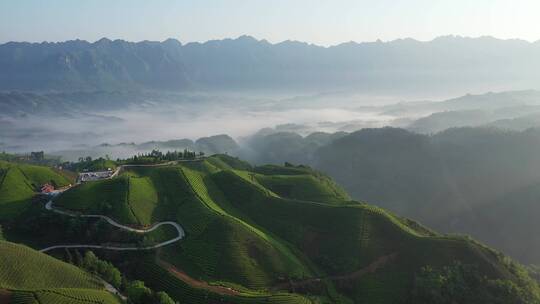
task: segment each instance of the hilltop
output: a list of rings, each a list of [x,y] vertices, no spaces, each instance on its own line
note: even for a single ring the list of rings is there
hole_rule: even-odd
[[[21,214],[30,207],[31,202],[36,194],[44,184],[50,184],[57,188],[67,186],[72,182],[69,176],[60,171],[55,170],[49,167],[24,164],[19,164],[2,161],[0,161],[0,220],[13,218]]]
[[[538,303],[540,299],[538,287],[523,268],[503,255],[469,238],[444,236],[417,223],[368,204],[354,201],[327,176],[306,166],[253,166],[238,159],[223,155],[216,155],[205,159],[155,167],[126,167],[118,178],[87,183],[70,189],[55,200],[56,206],[84,213],[102,213],[123,224],[145,226],[162,221],[173,221],[181,224],[186,234],[185,238],[156,252],[127,253],[101,252],[102,256],[112,261],[130,278],[143,280],[153,290],[166,292],[181,303],[361,303],[437,303],[438,297],[462,303]]]

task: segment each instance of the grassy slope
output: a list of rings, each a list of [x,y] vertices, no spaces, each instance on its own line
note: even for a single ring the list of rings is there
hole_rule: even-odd
[[[251,170],[252,168],[250,164],[237,158],[222,154],[218,154],[211,157],[207,158],[207,162],[220,169],[225,170],[229,169],[232,170]]]
[[[346,294],[356,301],[368,299],[383,303],[397,302],[407,296],[406,292],[412,288],[413,275],[423,265],[441,266],[450,264],[454,259],[464,263],[478,265],[483,273],[493,277],[515,279],[516,275],[502,263],[499,256],[494,252],[484,247],[462,239],[445,238],[431,235],[429,231],[419,227],[406,225],[404,221],[378,208],[363,204],[342,206],[312,203],[273,197],[253,187],[244,179],[229,171],[223,171],[213,176],[215,183],[220,187],[230,203],[245,215],[244,220],[256,224],[295,245],[329,275],[344,275],[366,267],[372,262],[383,256],[397,254],[397,258],[382,270],[344,283],[338,281],[338,290]]]
[[[138,222],[143,225],[149,225],[154,222],[152,218],[158,202],[158,197],[154,187],[150,178],[146,177],[130,177],[129,180],[129,199],[128,197],[130,207]]]
[[[68,209],[91,214],[106,214],[125,224],[136,224],[137,220],[133,212],[130,208],[128,201],[129,180],[126,176],[120,178],[103,180],[84,183],[67,191],[55,200],[55,205]]]
[[[21,245],[0,241],[0,281],[0,289],[6,289],[15,291],[15,299],[22,299],[17,303],[31,303],[32,298],[39,298],[39,303],[47,304],[60,303],[85,303],[74,299],[93,299],[99,303],[121,303],[114,296],[103,290],[103,284],[87,273],[72,265],[65,263]],[[23,302],[25,294],[28,300]]]
[[[58,186],[64,186],[69,184],[69,180],[63,176],[55,172],[50,168],[44,167],[10,163],[4,162],[0,162],[0,220],[5,220],[12,219],[26,210],[30,205],[30,201],[38,187],[46,183],[52,183]]]
[[[154,211],[155,220],[175,220],[181,223],[187,234],[186,238],[181,242],[162,249],[161,258],[195,278],[215,283],[238,284],[256,289],[263,288],[275,281],[280,276],[286,277],[300,274],[297,267],[292,267],[285,256],[249,228],[241,224],[231,216],[227,216],[223,210],[217,210],[210,207],[213,203],[195,194],[191,184],[200,182],[200,172],[184,167],[167,167],[165,168],[139,168],[132,170],[134,174],[151,179],[158,196],[158,202]],[[163,281],[165,271],[155,264],[138,267],[138,274],[156,289],[163,289],[173,294],[184,303],[197,303],[208,297],[222,297],[199,289],[194,289],[170,275],[168,281]],[[243,296],[250,297],[248,303],[256,303],[269,297],[266,293],[260,294],[245,290]],[[283,303],[303,303],[305,298],[293,295],[281,295],[278,299],[285,299]],[[190,164],[191,169],[196,167],[206,172],[215,169],[211,164]],[[188,181],[182,170],[188,171],[192,180]],[[273,300],[268,303],[281,303]]]
[[[196,279],[215,284],[225,284],[243,292],[244,297],[257,297],[257,304],[267,293],[260,294],[252,290],[265,291],[288,280],[283,279],[301,280],[308,277],[345,276],[364,268],[383,257],[394,256],[383,267],[360,276],[343,279],[324,279],[321,287],[309,293],[320,293],[324,296],[331,296],[333,303],[340,296],[335,293],[345,294],[355,302],[384,303],[399,303],[404,301],[412,288],[415,273],[426,264],[435,267],[449,265],[455,260],[478,266],[483,274],[493,278],[517,280],[518,274],[504,262],[499,254],[485,247],[465,239],[442,237],[414,222],[397,217],[381,209],[364,204],[349,202],[319,175],[307,168],[266,166],[257,168],[253,172],[243,171],[246,167],[239,163],[212,158],[203,162],[183,163],[177,167],[137,168],[125,173],[142,182],[137,187],[147,188],[148,193],[139,193],[129,202],[142,212],[151,212],[151,221],[176,220],[186,229],[187,237],[181,242],[162,249],[160,258]],[[200,289],[190,287],[150,260],[137,268],[138,276],[148,281],[152,288],[165,290],[186,303],[197,303],[205,299],[224,298]],[[128,187],[125,176],[111,182],[118,189],[109,193],[125,193]],[[306,298],[292,296],[276,303],[302,303]],[[273,186],[277,183],[295,190],[285,195]],[[87,189],[88,196],[97,195],[101,187]],[[109,215],[119,219],[123,214],[106,209]],[[234,303],[243,303],[240,298],[236,297]],[[93,207],[88,204],[81,204],[88,209]],[[311,191],[320,193],[314,196]]]
[[[264,241],[270,246],[281,253],[285,263],[284,267],[291,269],[298,269],[298,272],[292,272],[288,275],[301,276],[309,274],[309,271],[295,255],[291,251],[288,247],[271,235],[262,231],[256,227],[248,224],[234,215],[227,212],[228,203],[223,195],[210,178],[203,172],[183,168],[182,171],[189,182],[192,189],[197,195],[198,198],[209,208],[216,213],[225,217],[232,223],[240,224],[242,227],[254,234],[259,238]]]
[[[259,183],[281,196],[288,198],[309,201],[340,204],[345,203],[350,199],[346,193],[336,185],[327,179],[318,178],[312,175],[296,175],[292,176],[288,175],[272,175],[272,176],[257,174],[255,177]]]
[[[202,172],[185,168],[155,168],[147,171],[157,188],[160,200],[158,206],[165,209],[176,209],[177,219],[183,226],[187,233],[186,239],[181,242],[179,247],[185,249],[186,255],[178,258],[175,250],[165,250],[168,256],[180,266],[189,268],[195,276],[201,276],[205,278],[236,282],[247,286],[256,287],[264,286],[270,280],[275,280],[278,275],[293,275],[298,266],[292,268],[288,258],[270,245],[265,234],[258,233],[256,228],[241,224],[238,220],[230,216],[213,201],[203,180]],[[220,260],[229,262],[216,269]],[[253,257],[249,256],[250,251],[260,253]]]
[[[159,196],[181,185],[184,193],[165,196],[181,202],[182,211],[178,210],[178,219],[186,228],[189,237],[178,246],[166,249],[164,258],[195,277],[210,281],[228,281],[254,288],[271,287],[272,281],[261,277],[261,267],[266,272],[279,266],[269,264],[268,271],[260,264],[251,269],[248,263],[250,255],[243,252],[246,246],[230,235],[236,235],[243,239],[253,234],[258,236],[268,244],[277,241],[275,248],[285,247],[284,255],[296,256],[298,261],[310,260],[323,274],[334,275],[347,274],[363,268],[383,256],[397,254],[397,258],[380,270],[355,279],[348,283],[336,282],[336,288],[356,301],[369,299],[374,302],[389,303],[398,302],[406,297],[412,287],[413,275],[423,265],[445,266],[456,260],[481,266],[483,273],[499,278],[513,278],[514,274],[501,263],[496,253],[483,247],[462,239],[443,238],[415,223],[397,217],[378,208],[363,204],[335,204],[338,199],[330,204],[314,203],[283,198],[264,188],[257,178],[251,179],[247,171],[220,170],[218,162],[204,162],[182,165],[180,170],[176,168],[163,168],[159,170],[169,171],[169,177],[153,168],[147,171],[163,178],[163,182],[153,181],[167,189],[158,190]],[[304,175],[292,174],[288,177],[282,174],[278,177],[294,185],[299,182],[296,177]],[[301,276],[310,277],[308,268],[301,262],[292,268],[304,271]],[[244,236],[242,226],[253,233]],[[327,284],[325,292],[330,292],[334,284]],[[225,221],[212,219],[219,214]],[[152,279],[160,276],[146,273]],[[178,249],[182,250],[183,254],[178,255]],[[162,183],[166,181],[170,182],[168,186]],[[189,194],[194,191],[196,198]],[[147,266],[146,271],[151,272]]]
[[[349,203],[350,199],[349,195],[338,185],[327,176],[308,167],[300,166],[291,166],[287,167],[272,165],[263,166],[255,167],[253,171],[259,174],[251,173],[252,179],[257,181],[260,184],[283,197],[294,199],[319,202],[337,204]]]
[[[66,177],[56,172],[52,169],[47,167],[34,166],[30,165],[21,164],[17,165],[23,174],[32,185],[36,188],[46,183],[51,183],[57,187],[67,186],[70,182]]]
[[[150,262],[140,264],[136,267],[138,276],[143,279],[156,290],[164,290],[172,297],[182,303],[191,303],[195,304],[204,303],[224,303],[247,304],[257,304],[261,303],[278,304],[307,304],[312,303],[309,299],[301,295],[290,293],[277,292],[270,294],[262,292],[261,293],[253,292],[243,292],[239,295],[234,296],[228,295],[223,295],[210,292],[204,289],[197,288],[193,288],[175,277],[169,272],[161,268]]]

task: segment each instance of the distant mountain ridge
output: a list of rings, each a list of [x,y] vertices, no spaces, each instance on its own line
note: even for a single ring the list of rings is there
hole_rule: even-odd
[[[345,43],[328,47],[293,41],[286,41],[274,44],[247,36],[242,36],[236,39],[215,40],[202,43],[183,44],[176,40],[131,42],[104,38],[92,43],[80,40],[52,43],[11,42],[0,45],[0,90],[65,90],[126,89],[137,88],[173,90],[224,89],[258,89],[262,88],[303,89],[315,88],[322,89],[352,88],[378,90],[415,90],[434,87],[450,87],[464,84],[514,85],[524,87],[536,87],[536,80],[540,74],[540,42],[532,43],[520,40],[501,40],[491,37],[469,38],[450,36],[438,38],[428,42],[422,42],[411,39],[402,39],[389,42]]]

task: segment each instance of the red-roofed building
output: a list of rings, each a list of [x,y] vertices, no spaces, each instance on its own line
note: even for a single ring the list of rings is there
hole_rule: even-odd
[[[53,185],[46,183],[48,184],[44,184],[40,189],[41,193],[46,194],[48,194],[54,191],[55,189]]]

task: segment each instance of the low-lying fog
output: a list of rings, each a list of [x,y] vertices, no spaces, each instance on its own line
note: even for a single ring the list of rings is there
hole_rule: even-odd
[[[203,100],[165,103],[148,101],[142,104],[136,104],[121,110],[62,113],[41,115],[37,113],[29,114],[21,114],[16,117],[0,117],[1,134],[0,149],[9,152],[25,152],[39,150],[50,152],[69,150],[84,150],[101,144],[136,143],[188,138],[194,140],[201,137],[226,133],[237,140],[254,133],[263,128],[279,126],[284,131],[293,131],[303,135],[318,131],[332,132],[339,131],[352,131],[365,127],[378,127],[391,124],[396,117],[384,114],[378,109],[365,107],[372,104],[386,104],[400,101],[391,97],[342,96],[326,97],[316,96],[275,99],[249,98],[236,98],[220,96],[211,96]]]
[[[111,110],[100,110],[107,107],[84,106],[76,109],[64,106],[61,110],[31,111],[19,110],[15,113],[0,116],[0,151],[21,153],[31,151],[43,150],[47,153],[61,155],[67,160],[73,160],[81,156],[90,155],[94,157],[108,155],[113,158],[124,157],[151,149],[151,144],[144,145],[144,148],[117,144],[186,139],[196,140],[197,138],[226,133],[242,145],[242,140],[264,128],[272,128],[276,131],[297,133],[304,136],[317,131],[333,133],[339,131],[352,132],[363,128],[388,126],[406,127],[412,130],[426,133],[435,132],[445,127],[486,124],[501,119],[510,119],[539,111],[540,95],[537,91],[518,91],[497,94],[469,95],[443,102],[412,101],[421,99],[416,97],[368,96],[349,94],[323,94],[308,96],[278,97],[269,98],[240,95],[217,95],[175,96],[171,99],[163,98],[157,101],[151,98],[139,100]]]

